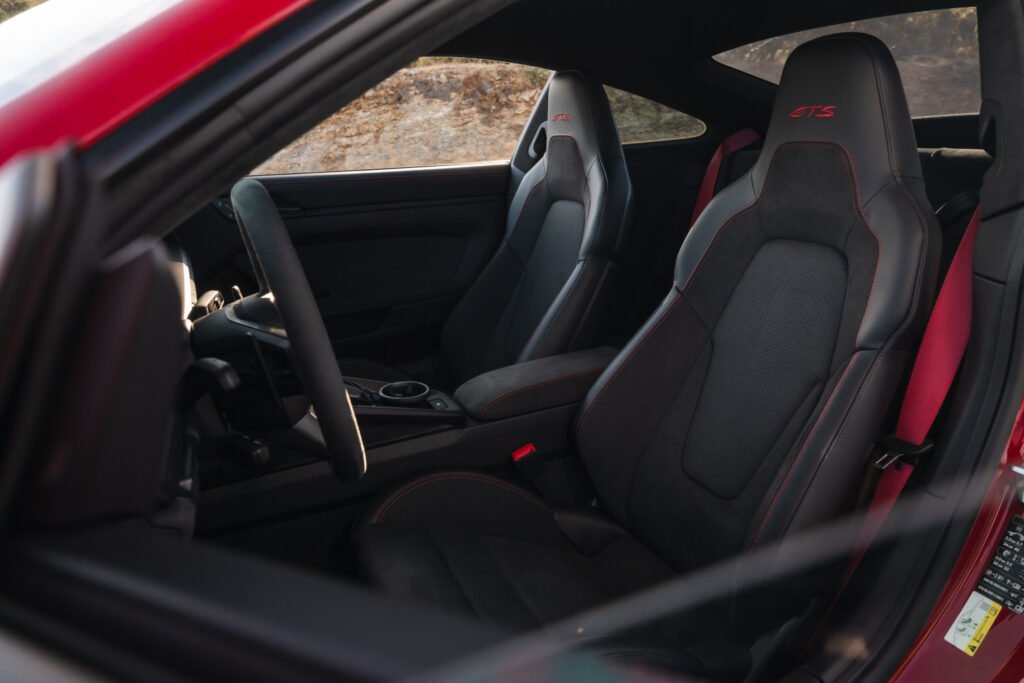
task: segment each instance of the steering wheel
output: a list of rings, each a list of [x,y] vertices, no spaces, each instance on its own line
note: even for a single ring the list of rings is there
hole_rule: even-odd
[[[262,294],[271,293],[290,343],[293,367],[314,411],[324,437],[328,461],[334,474],[343,481],[355,481],[362,477],[367,468],[365,451],[355,414],[337,360],[302,266],[271,196],[260,182],[247,178],[238,182],[231,190],[231,200],[244,243]]]

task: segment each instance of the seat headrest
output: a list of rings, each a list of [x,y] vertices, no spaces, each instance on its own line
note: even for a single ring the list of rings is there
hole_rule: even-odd
[[[876,192],[895,177],[921,178],[922,174],[913,127],[897,66],[887,47],[875,37],[858,33],[844,33],[822,37],[799,46],[788,59],[777,91],[763,152],[752,172],[755,189],[759,194],[776,148],[794,142],[832,142],[847,150],[857,176],[862,201],[867,203]]]
[[[621,151],[618,136],[605,95],[599,83],[577,71],[562,71],[554,74],[549,85],[548,98],[548,138],[566,136],[575,140],[585,169],[589,168],[595,157],[599,155],[620,155]]]

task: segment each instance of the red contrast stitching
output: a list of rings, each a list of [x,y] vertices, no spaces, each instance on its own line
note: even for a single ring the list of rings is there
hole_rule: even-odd
[[[632,360],[636,353],[660,327],[674,310],[680,301],[684,299],[691,285],[696,279],[711,252],[721,236],[739,217],[754,208],[760,199],[760,195],[756,194],[755,198],[747,206],[733,214],[723,223],[701,255],[700,260],[694,268],[683,289],[679,291],[674,284],[672,288],[678,295],[669,308],[662,312],[657,324],[647,330],[622,362],[602,384],[596,395],[587,405],[577,423],[576,434],[578,445],[582,439],[583,427],[594,407],[603,395],[606,389],[612,382]],[[775,159],[774,154],[769,164],[769,171]],[[651,317],[658,315],[657,310]]]
[[[791,464],[782,482],[776,491],[753,536],[750,545],[750,550],[755,548],[770,516],[781,498],[797,466],[807,451],[807,446],[812,440],[834,400],[852,365],[851,361],[847,363],[843,373],[833,388],[825,405],[817,417],[813,426],[804,440],[799,452]]]
[[[619,374],[631,361],[637,352],[661,326],[677,306],[684,298],[682,294],[677,292],[677,296],[668,309],[663,312],[660,318],[654,326],[647,330],[619,366],[614,370],[612,375],[603,383],[596,396],[589,403],[577,423],[577,443],[581,440],[584,423],[587,419],[607,388]]]

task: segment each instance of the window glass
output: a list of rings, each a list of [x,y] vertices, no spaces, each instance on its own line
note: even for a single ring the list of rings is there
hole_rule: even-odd
[[[0,0],[0,108],[24,95],[55,76],[66,73],[76,65],[130,32],[142,26],[173,6],[181,4],[182,0],[41,0]]]
[[[397,72],[273,156],[254,170],[253,174],[282,174],[382,169],[508,160],[551,72],[534,67],[481,60],[450,58],[423,58]]]
[[[976,13],[974,8],[957,8],[896,15],[846,23],[763,40],[716,55],[715,59],[724,64],[778,84],[786,58],[797,46],[814,38],[837,32],[857,31],[873,35],[881,39],[892,51],[901,74],[911,114],[916,117],[978,112],[981,103]]]
[[[552,72],[529,66],[474,59],[428,57],[400,70],[255,168],[253,175],[350,171],[429,166],[509,160],[524,127]],[[702,121],[641,97],[617,89],[606,88],[623,144],[696,137],[706,131]]]
[[[650,100],[627,92],[606,86],[607,92],[622,144],[629,144],[684,139],[698,137],[706,131],[706,126],[701,120]]]

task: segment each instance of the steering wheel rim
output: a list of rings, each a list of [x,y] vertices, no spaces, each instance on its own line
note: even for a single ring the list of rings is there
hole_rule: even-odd
[[[331,343],[305,274],[284,224],[269,193],[261,183],[246,177],[233,186],[231,200],[244,243],[261,289],[272,293],[291,346],[293,365],[307,397],[312,404],[324,438],[328,461],[335,476],[345,481],[356,481],[365,474],[367,467],[366,455],[357,420]]]

